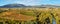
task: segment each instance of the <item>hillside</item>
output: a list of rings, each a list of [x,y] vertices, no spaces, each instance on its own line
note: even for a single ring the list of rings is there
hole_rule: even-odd
[[[2,8],[12,8],[23,7],[27,7],[25,5],[21,4],[6,4],[8,5],[0,6]]]

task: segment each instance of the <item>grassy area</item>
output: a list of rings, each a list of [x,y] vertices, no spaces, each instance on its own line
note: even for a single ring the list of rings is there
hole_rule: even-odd
[[[5,23],[7,20],[8,24],[12,23],[10,24],[15,24],[13,23],[18,24],[19,23],[23,24],[27,23],[25,24],[38,24],[38,22],[42,24],[45,24],[43,23],[47,24],[46,20],[47,22],[47,19],[50,24],[52,24],[52,18],[54,18],[55,19],[57,24],[60,24],[59,20],[60,22],[60,8],[23,8],[25,9],[21,8],[14,8],[16,9],[12,8],[8,9],[7,8],[5,9],[1,8],[0,13],[0,20],[3,20]],[[37,16],[38,16],[38,17],[37,18]],[[38,20],[37,21],[37,19],[38,19]],[[50,21],[51,22],[49,22],[49,21]]]

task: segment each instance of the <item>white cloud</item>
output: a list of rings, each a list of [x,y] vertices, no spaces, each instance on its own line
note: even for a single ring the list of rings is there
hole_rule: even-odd
[[[16,3],[28,5],[36,5],[36,4],[40,3],[41,0],[24,0],[20,1],[22,0],[17,0],[17,2]]]

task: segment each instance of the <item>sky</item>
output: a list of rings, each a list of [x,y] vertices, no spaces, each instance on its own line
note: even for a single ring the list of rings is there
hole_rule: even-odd
[[[2,6],[8,4],[19,4],[30,5],[38,5],[47,4],[51,5],[49,4],[54,5],[60,5],[60,0],[0,0],[0,6]]]

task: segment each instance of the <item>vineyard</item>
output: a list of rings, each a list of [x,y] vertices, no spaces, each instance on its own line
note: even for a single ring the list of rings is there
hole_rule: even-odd
[[[54,24],[55,21],[55,24],[60,24],[60,8],[0,8],[0,24]]]

